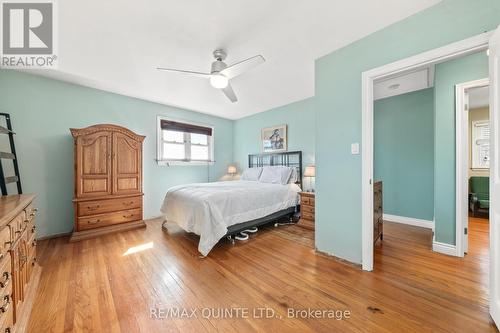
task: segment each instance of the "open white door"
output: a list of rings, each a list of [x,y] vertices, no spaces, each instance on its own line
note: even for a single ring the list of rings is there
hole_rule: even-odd
[[[490,40],[489,51],[490,85],[490,186],[490,285],[490,313],[497,326],[500,327],[500,25]]]
[[[465,163],[465,169],[467,173],[469,166],[469,160],[468,156],[470,139],[468,134],[469,118],[469,92],[465,89],[464,98],[464,106],[465,110],[464,115],[464,122],[463,126],[466,126],[465,131],[465,137],[463,141],[464,147],[463,149],[467,152],[467,157],[461,156],[463,160],[456,163]],[[462,207],[463,213],[463,223],[464,227],[463,230],[468,230],[469,228],[468,224],[469,224],[468,214],[469,210],[468,193],[469,191],[467,190],[466,193],[462,198],[464,206]],[[468,232],[463,231],[463,250],[464,254],[468,252]],[[464,177],[465,185],[465,190],[468,189],[468,182],[468,178],[467,176]]]

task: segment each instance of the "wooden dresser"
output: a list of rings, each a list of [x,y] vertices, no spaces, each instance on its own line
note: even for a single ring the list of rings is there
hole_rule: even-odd
[[[0,332],[24,332],[31,310],[41,271],[36,259],[36,231],[35,220],[37,209],[33,206],[34,195],[8,195],[0,197],[0,313]]]
[[[142,145],[145,137],[119,126],[107,124],[102,124],[80,129],[70,129],[74,139],[75,171],[75,191],[74,196],[75,226],[70,241],[76,241],[112,232],[127,230],[146,226],[143,219],[142,164]]]
[[[314,230],[315,228],[315,192],[300,192],[300,219],[298,225],[302,227],[307,229]]]
[[[373,188],[374,194],[373,192],[374,199],[373,203],[374,211],[373,215],[374,229],[374,243],[376,243],[378,239],[383,240],[383,189],[381,181],[375,181]]]

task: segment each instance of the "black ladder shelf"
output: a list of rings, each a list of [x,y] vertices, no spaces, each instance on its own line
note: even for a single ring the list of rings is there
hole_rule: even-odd
[[[10,148],[11,152],[6,152],[0,151],[0,186],[2,195],[7,195],[7,184],[12,183],[17,183],[18,194],[22,194],[22,190],[21,183],[17,158],[14,141],[14,134],[9,114],[5,113],[0,113],[0,117],[5,117],[5,122],[7,127],[0,126],[0,134],[7,134],[9,138]],[[2,160],[6,159],[12,160],[15,174],[14,176],[9,176],[5,177],[2,161]]]

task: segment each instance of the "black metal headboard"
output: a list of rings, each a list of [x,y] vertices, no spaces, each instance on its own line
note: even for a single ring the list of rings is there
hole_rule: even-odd
[[[292,167],[296,168],[298,175],[298,179],[297,184],[302,188],[302,151],[292,151],[290,152],[262,153],[258,154],[252,154],[248,155],[248,167],[250,168],[254,167],[273,166],[285,166]]]

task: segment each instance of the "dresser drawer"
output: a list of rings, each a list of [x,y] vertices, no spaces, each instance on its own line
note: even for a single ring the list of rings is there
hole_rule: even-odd
[[[117,212],[110,213],[78,218],[78,227],[79,231],[84,230],[107,226],[117,224],[134,221],[141,220],[142,218],[142,209],[138,209],[126,210],[125,211]]]
[[[8,257],[8,251],[10,248],[12,243],[11,238],[11,230],[9,226],[7,226],[0,230],[0,260],[6,257]]]
[[[28,241],[30,241],[36,234],[36,225],[35,223],[36,219],[34,218],[30,220],[29,220],[27,224],[26,239]]]
[[[34,218],[36,216],[37,208],[35,208],[33,202],[31,202],[24,210],[24,211],[26,215],[26,220],[30,220]]]
[[[4,258],[1,262],[0,271],[0,295],[9,294],[11,294],[12,274],[11,257],[9,254],[8,256]]]
[[[300,210],[301,208],[301,212],[304,212],[314,214],[315,212],[315,207],[310,205],[301,205]]]
[[[37,241],[34,236],[27,244],[28,250],[28,258],[32,258],[36,256],[36,251]]]
[[[78,202],[77,206],[78,212],[78,216],[83,216],[94,215],[98,214],[118,211],[126,209],[142,208],[142,196],[138,196],[136,197],[132,197],[113,199],[90,201]]]
[[[9,224],[12,244],[21,236],[22,232],[26,227],[25,218],[25,212],[23,211],[15,217]]]
[[[306,212],[301,212],[301,217],[299,218],[304,219],[314,221],[315,217],[314,219],[314,214]]]
[[[301,218],[298,223],[298,225],[302,227],[307,229],[314,230],[315,228],[315,224],[313,220],[310,220]]]
[[[3,296],[0,300],[0,306],[3,310],[0,310],[0,333],[12,333],[14,330],[14,309],[12,297],[12,294],[9,295],[9,300],[5,300]],[[5,312],[1,311],[5,310]]]
[[[309,205],[311,204],[310,201],[311,198],[306,196],[301,196],[301,205]]]

